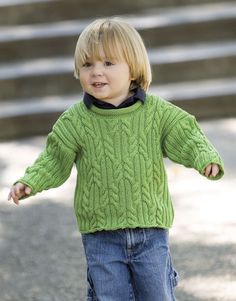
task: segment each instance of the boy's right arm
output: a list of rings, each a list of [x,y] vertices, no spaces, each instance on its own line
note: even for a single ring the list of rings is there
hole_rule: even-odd
[[[73,111],[63,113],[54,126],[52,132],[48,135],[45,149],[40,155],[33,165],[27,168],[24,176],[15,182],[10,191],[8,198],[9,200],[13,200],[15,204],[19,204],[19,200],[35,194],[44,190],[57,187],[64,183],[69,176],[74,162],[80,147],[79,146],[76,126],[73,123]]]

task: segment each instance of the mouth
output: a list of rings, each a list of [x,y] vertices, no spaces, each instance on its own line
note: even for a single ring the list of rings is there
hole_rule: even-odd
[[[106,83],[96,82],[92,83],[92,86],[96,88],[100,88],[106,86],[104,85],[108,85]]]

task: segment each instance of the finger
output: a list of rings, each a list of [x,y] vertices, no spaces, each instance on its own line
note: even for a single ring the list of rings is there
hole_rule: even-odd
[[[25,194],[29,195],[31,192],[32,191],[30,187],[27,186],[25,189]]]
[[[13,202],[18,205],[19,203],[19,198],[16,196],[12,196]]]
[[[12,199],[14,203],[18,205],[19,203],[19,197],[20,196],[16,195],[15,191],[15,187],[13,185],[13,189],[12,187],[10,194]]]
[[[22,188],[20,185],[15,185],[14,187],[15,195],[19,197],[20,197]]]
[[[21,191],[25,191],[24,190],[26,186],[27,185],[25,185],[21,183],[18,183],[14,185],[15,190],[17,195],[19,195],[23,192]]]
[[[14,199],[13,200],[16,205],[19,205],[19,200],[20,199],[16,198]]]
[[[16,196],[14,187],[12,188],[10,193],[13,200],[17,198],[17,194]]]
[[[212,167],[210,163],[206,168],[205,171],[205,176],[208,177],[209,177],[209,176],[211,172]]]
[[[10,190],[10,193],[8,195],[8,201],[10,201],[12,197],[11,192]]]
[[[213,164],[212,166],[212,170],[211,174],[214,178],[219,172],[219,166],[217,164]]]

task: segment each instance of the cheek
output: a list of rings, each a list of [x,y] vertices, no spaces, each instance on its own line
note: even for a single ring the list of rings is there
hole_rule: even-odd
[[[86,85],[88,82],[88,76],[87,76],[82,72],[81,74],[80,72],[79,80],[80,78],[80,83],[82,87]]]
[[[126,78],[129,77],[127,78],[131,78],[131,72],[130,67],[126,64],[125,64],[122,69],[122,73],[124,74]]]
[[[89,90],[89,86],[87,82],[83,79],[80,78],[80,84],[83,91],[86,92]]]

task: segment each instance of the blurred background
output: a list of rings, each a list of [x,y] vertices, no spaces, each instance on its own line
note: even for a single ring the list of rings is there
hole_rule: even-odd
[[[120,15],[138,29],[147,47],[153,71],[153,81],[149,91],[163,97],[195,115],[206,134],[219,151],[225,163],[225,177],[218,182],[206,180],[194,171],[166,161],[167,170],[176,214],[174,225],[170,232],[173,257],[181,278],[176,294],[179,301],[236,301],[236,205],[235,198],[236,162],[235,158],[236,136],[236,1],[210,0],[111,0],[106,2],[91,0],[0,0],[0,301],[46,301],[85,300],[86,286],[86,269],[83,251],[73,212],[73,194],[76,174],[74,169],[69,180],[61,187],[24,201],[17,207],[6,201],[9,188],[12,184],[36,158],[44,145],[46,137],[58,116],[72,104],[81,99],[82,91],[78,81],[73,76],[73,57],[77,38],[84,27],[97,17]]]

